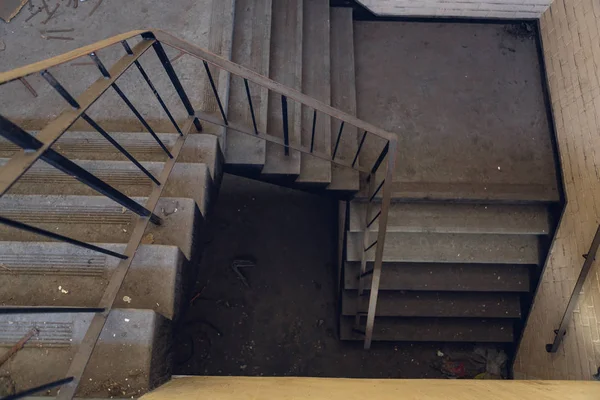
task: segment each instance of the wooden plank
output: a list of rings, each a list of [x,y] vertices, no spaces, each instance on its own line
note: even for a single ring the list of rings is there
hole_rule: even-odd
[[[176,378],[152,392],[142,396],[143,400],[185,400],[193,398],[209,398],[213,400],[281,399],[290,400],[310,399],[315,400],[343,400],[363,398],[372,398],[382,400],[442,400],[512,400],[516,399],[527,400],[591,400],[597,398],[598,383],[594,382],[487,380],[447,380],[373,379],[317,378],[291,377],[231,377],[197,376]]]
[[[4,21],[8,23],[13,18],[17,15],[22,8],[27,2],[29,0],[3,0],[0,4],[0,16]]]

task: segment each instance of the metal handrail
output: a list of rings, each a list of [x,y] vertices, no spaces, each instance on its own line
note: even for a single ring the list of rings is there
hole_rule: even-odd
[[[57,399],[69,399],[73,397],[124,279],[147,226],[151,223],[160,224],[160,219],[154,214],[154,210],[186,139],[194,126],[200,131],[202,127],[200,120],[228,128],[284,147],[286,156],[292,149],[363,173],[369,179],[369,207],[378,203],[377,195],[383,188],[380,212],[373,218],[367,213],[365,236],[374,220],[379,218],[379,229],[376,241],[368,248],[363,248],[363,258],[367,260],[367,253],[374,247],[375,253],[365,333],[365,348],[369,348],[371,342],[383,256],[388,213],[396,158],[397,136],[257,73],[164,32],[155,30],[138,30],[115,36],[43,61],[38,62],[0,74],[0,85],[38,73],[52,86],[71,107],[65,110],[34,136],[0,115],[0,135],[25,150],[14,155],[0,170],[0,197],[6,193],[37,160],[41,159],[122,205],[139,216],[123,254],[114,253],[102,248],[5,218],[0,218],[0,222],[119,258],[120,262],[113,274],[77,352],[72,359],[67,375],[74,378],[62,387]],[[152,190],[145,205],[139,204],[51,148],[62,135],[80,118],[86,121],[153,181]],[[110,87],[116,92],[169,158],[158,178],[151,174],[95,121],[87,115],[87,111]],[[287,132],[287,104],[288,98],[314,110],[312,140],[315,136],[314,128],[317,112],[339,120],[340,126],[333,155],[314,151],[314,142],[309,147],[290,144]],[[133,65],[135,65],[180,135],[171,150],[167,149],[132,103],[115,82]],[[162,44],[167,45],[202,61],[222,118],[194,109],[166,54]],[[250,129],[228,118],[213,79],[209,64],[244,79],[253,125]],[[248,81],[281,95],[284,139],[258,131]],[[149,48],[153,48],[188,114],[185,124],[181,126],[176,122],[138,60]],[[52,75],[50,69],[88,55],[103,75],[75,99]],[[364,132],[360,145],[351,163],[335,156],[345,125],[352,125]],[[373,166],[367,168],[356,163],[368,133],[384,140],[385,144]],[[98,56],[97,51],[120,44],[126,52],[111,68],[106,68]],[[379,168],[387,163],[384,179],[375,186]],[[126,41],[141,36],[141,41],[131,48]]]

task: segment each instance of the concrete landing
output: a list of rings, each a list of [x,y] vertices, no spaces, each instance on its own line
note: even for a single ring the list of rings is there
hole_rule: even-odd
[[[404,22],[376,22],[358,21],[354,23],[355,34],[356,80],[359,117],[398,135],[399,162],[396,170],[395,181],[428,188],[433,184],[492,185],[487,187],[487,196],[494,199],[494,185],[535,185],[557,192],[557,182],[551,137],[543,96],[539,63],[535,40],[532,35],[515,34],[506,24],[479,24]],[[365,143],[366,154],[373,161],[379,151]]]

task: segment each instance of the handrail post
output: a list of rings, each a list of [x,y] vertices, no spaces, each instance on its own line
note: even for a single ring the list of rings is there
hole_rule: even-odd
[[[371,345],[373,332],[376,309],[383,262],[383,254],[387,229],[387,224],[390,205],[394,173],[397,154],[397,139],[391,139],[387,145],[387,164],[385,178],[385,183],[383,187],[383,196],[381,206],[381,214],[379,218],[378,231],[373,270],[371,281],[371,288],[370,292],[365,333],[364,349],[369,349]]]

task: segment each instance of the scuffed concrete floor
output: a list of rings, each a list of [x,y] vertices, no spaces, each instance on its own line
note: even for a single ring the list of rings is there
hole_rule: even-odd
[[[121,33],[139,29],[161,29],[201,47],[207,47],[211,12],[212,0],[193,0],[163,1],[131,0],[125,1],[105,0],[90,17],[91,10],[98,0],[88,0],[80,3],[77,9],[66,7],[67,1],[59,0],[60,7],[54,17],[44,26],[41,22],[46,18],[44,10],[25,23],[31,14],[26,5],[9,24],[0,20],[0,37],[6,49],[0,52],[0,71],[5,71],[49,58]],[[31,75],[27,80],[40,96],[35,99],[19,81],[0,86],[0,113],[28,129],[40,129],[49,118],[57,115],[66,104],[39,75]],[[156,100],[134,68],[118,81],[120,86],[156,130],[169,131],[173,129],[157,106]],[[144,128],[137,121],[132,113],[111,90],[90,109],[90,115],[98,120],[109,124],[106,129],[140,131]],[[151,50],[141,57],[141,61],[157,88],[176,117],[181,120],[186,115],[180,102],[165,73],[161,70],[155,53]],[[56,78],[75,95],[79,94],[100,76],[95,65],[75,65],[71,63],[51,70]],[[203,92],[204,80],[199,71],[203,71],[201,61],[186,56],[178,59],[174,66],[193,104],[199,104]],[[107,67],[124,54],[122,46],[118,45],[113,48],[99,51],[99,55]],[[54,36],[71,37],[75,40],[46,40],[41,37],[45,29],[70,29],[74,32],[47,34]],[[167,53],[172,59],[180,52],[167,47]],[[32,0],[36,9],[42,4],[40,0]],[[89,62],[90,58],[84,57],[76,62]],[[48,0],[49,8],[53,8],[56,2]],[[92,130],[86,125],[80,129]]]
[[[196,296],[176,330],[174,345],[175,361],[175,374],[199,375],[296,376],[412,378],[442,378],[441,372],[432,365],[439,361],[437,351],[443,344],[374,343],[371,351],[364,351],[361,342],[341,342],[337,336],[337,310],[335,289],[336,203],[331,199],[232,176],[225,175],[218,202],[213,214],[208,242],[200,268],[199,280],[194,292]],[[234,258],[254,258],[257,266],[241,270],[251,287],[246,287],[230,267]],[[455,345],[442,350],[451,352],[468,346]]]

